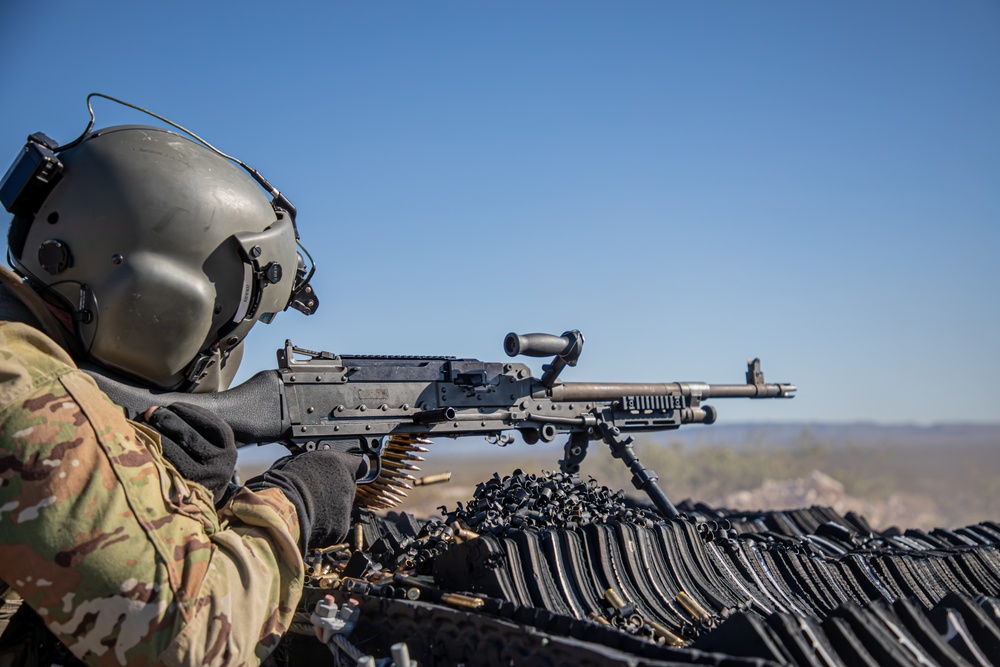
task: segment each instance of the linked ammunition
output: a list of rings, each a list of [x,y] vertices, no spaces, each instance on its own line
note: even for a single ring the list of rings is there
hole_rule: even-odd
[[[664,639],[666,643],[674,647],[684,647],[684,640],[661,624],[652,620],[646,620],[645,623],[656,635]]]
[[[469,609],[477,609],[483,606],[485,603],[483,599],[460,594],[450,593],[445,593],[440,596],[440,600],[445,603],[458,607]]]
[[[426,475],[413,481],[413,486],[423,486],[441,483],[449,482],[451,478],[451,473],[449,470],[448,472]]]
[[[711,621],[712,616],[684,591],[679,591],[675,597],[677,602],[686,612],[700,623],[705,624]]]

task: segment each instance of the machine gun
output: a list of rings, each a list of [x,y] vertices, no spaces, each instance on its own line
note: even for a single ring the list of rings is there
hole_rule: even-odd
[[[748,362],[745,384],[560,382],[558,378],[564,367],[577,365],[585,338],[575,329],[562,335],[509,333],[503,342],[507,356],[553,357],[540,378],[534,378],[526,364],[445,357],[381,356],[345,356],[296,348],[289,340],[278,353],[278,369],[260,372],[237,387],[215,394],[153,392],[92,372],[101,388],[118,404],[135,412],[180,401],[198,404],[228,421],[241,444],[281,442],[293,453],[318,449],[333,449],[362,455],[369,465],[357,484],[373,498],[393,499],[398,479],[407,477],[407,452],[420,451],[429,437],[485,436],[490,443],[508,444],[516,430],[528,444],[568,435],[560,465],[563,472],[577,472],[591,440],[603,440],[630,469],[634,486],[646,492],[665,517],[679,514],[657,482],[657,476],[638,461],[629,433],[670,430],[689,423],[713,424],[717,415],[715,408],[702,402],[714,398],[792,398],[796,391],[794,384],[765,384],[759,358]]]

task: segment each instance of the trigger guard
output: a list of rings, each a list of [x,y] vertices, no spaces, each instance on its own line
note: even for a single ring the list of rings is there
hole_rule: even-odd
[[[372,441],[378,444],[373,448],[367,439],[362,439],[361,444],[362,451],[361,456],[364,464],[359,470],[356,482],[359,485],[369,484],[377,480],[381,473],[382,467],[382,462],[381,458],[386,447],[386,443],[380,439]]]
[[[369,454],[362,454],[363,466],[359,468],[359,475],[356,480],[356,484],[361,485],[369,484],[375,481],[381,475],[381,458],[377,456],[369,458]],[[372,463],[372,458],[374,458],[374,466]]]

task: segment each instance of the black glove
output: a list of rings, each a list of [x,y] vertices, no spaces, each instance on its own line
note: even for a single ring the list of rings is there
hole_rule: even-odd
[[[160,433],[164,457],[187,479],[201,484],[212,492],[217,507],[228,497],[229,486],[234,474],[237,458],[237,450],[233,430],[224,420],[202,408],[187,403],[175,403],[167,407],[154,408],[146,413],[146,422]]]
[[[316,548],[341,542],[346,537],[350,523],[351,509],[356,491],[356,474],[363,461],[359,456],[328,450],[317,450],[279,459],[270,469],[259,476],[248,480],[246,487],[255,491],[271,488],[279,488],[296,508],[301,531],[300,548],[304,556],[309,547]]]

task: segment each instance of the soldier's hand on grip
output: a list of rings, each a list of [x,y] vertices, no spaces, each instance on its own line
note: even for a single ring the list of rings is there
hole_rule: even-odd
[[[203,485],[212,492],[217,506],[225,500],[234,473],[237,460],[237,449],[233,431],[227,423],[213,413],[193,405],[182,403],[175,403],[167,407],[154,407],[146,412],[145,421],[160,433],[164,457],[171,462],[185,478]]]
[[[356,491],[356,474],[362,462],[359,456],[328,450],[316,450],[278,460],[268,471],[248,481],[246,487],[255,491],[270,488],[278,488],[295,505],[301,530],[300,547],[304,555],[309,548],[317,548],[340,542],[346,537],[350,523],[351,508]]]

